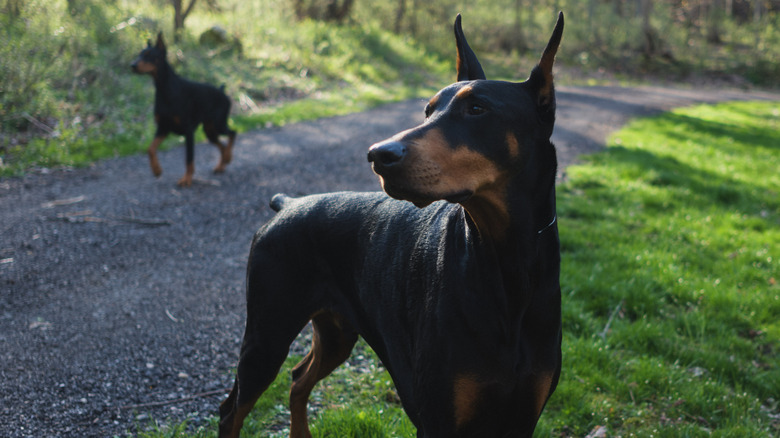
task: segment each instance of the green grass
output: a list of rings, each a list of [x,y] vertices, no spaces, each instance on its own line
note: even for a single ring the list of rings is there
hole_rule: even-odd
[[[389,374],[366,343],[360,339],[347,363],[339,367],[316,387],[311,396],[309,405],[316,413],[309,418],[313,438],[369,438],[416,437],[416,430],[404,413]],[[242,437],[282,438],[289,436],[289,418],[288,399],[291,382],[290,373],[294,365],[300,361],[301,356],[290,356],[275,381],[257,402],[253,411],[247,418],[242,429]],[[177,422],[155,419],[137,425],[141,431],[138,436],[144,438],[184,437],[195,438],[215,437],[218,426],[217,417],[212,417],[207,426],[191,427],[187,421]]]
[[[451,26],[455,13],[462,12],[468,38],[492,78],[519,80],[526,76],[548,38],[559,8],[567,13],[566,35],[558,57],[559,74],[567,83],[638,82],[654,77],[684,81],[691,77],[737,78],[766,87],[778,86],[780,46],[780,15],[775,11],[766,12],[759,21],[723,20],[721,44],[707,43],[702,21],[689,22],[698,6],[656,5],[652,22],[674,59],[659,57],[647,60],[637,52],[642,40],[640,19],[631,11],[616,15],[613,2],[586,2],[570,0],[537,1],[532,8],[515,9],[502,2],[475,0],[463,5],[443,1],[407,10],[399,34],[392,32],[398,4],[371,0],[356,2],[352,17],[344,25],[294,20],[290,2],[277,0],[197,2],[178,43],[172,40],[172,8],[169,1],[151,0],[102,2],[98,0],[14,0],[0,7],[0,76],[0,177],[18,175],[35,168],[87,165],[101,159],[140,153],[149,143],[154,130],[152,119],[153,88],[149,78],[132,75],[128,66],[148,38],[163,30],[169,44],[169,60],[180,74],[194,80],[226,85],[227,94],[234,99],[233,122],[240,131],[357,111],[388,101],[427,95],[453,79],[454,51]],[[242,44],[212,47],[199,45],[200,34],[217,25]],[[171,147],[182,143],[174,136],[163,145]],[[517,40],[522,33],[526,47],[518,47]]]
[[[220,11],[198,6],[188,18],[179,42],[173,42],[170,3],[149,0],[110,2],[80,0],[78,10],[70,13],[65,0],[32,0],[22,3],[19,17],[0,9],[0,33],[8,43],[0,46],[0,69],[4,77],[0,89],[0,177],[16,175],[37,167],[84,166],[101,159],[136,154],[146,149],[154,133],[153,114],[154,87],[150,77],[131,74],[129,66],[148,39],[163,31],[168,47],[168,60],[179,74],[190,79],[226,86],[226,92],[234,100],[232,123],[239,132],[358,111],[387,102],[430,95],[436,86],[451,79],[454,55],[443,60],[409,37],[395,35],[373,23],[353,23],[342,26],[311,21],[296,22],[273,0],[250,3],[222,0]],[[229,45],[213,48],[199,45],[199,34],[215,25],[223,27],[230,37],[240,40],[242,50],[235,50]],[[181,137],[171,136],[163,145],[171,148],[182,143]],[[197,141],[206,140],[199,129]]]
[[[580,437],[600,424],[616,435],[685,437],[706,436],[772,436],[780,432],[780,414],[777,397],[780,392],[780,275],[776,259],[780,253],[780,182],[779,103],[732,103],[681,109],[653,118],[636,121],[612,137],[607,151],[588,158],[587,164],[569,169],[570,179],[559,189],[564,291],[564,377],[542,421],[544,431],[563,431]]]
[[[598,427],[606,427],[610,437],[768,437],[780,435],[780,270],[777,259],[780,255],[780,142],[780,103],[741,102],[679,109],[657,117],[637,120],[610,138],[608,150],[586,158],[585,164],[571,167],[558,195],[563,264],[562,269],[564,334],[562,378],[537,427],[536,437],[583,437]],[[414,437],[414,429],[404,416],[387,373],[366,345],[361,342],[346,367],[341,367],[314,390],[312,428],[316,437]],[[273,390],[255,407],[244,436],[283,436],[290,360]],[[195,436],[214,436],[214,427],[193,432]]]

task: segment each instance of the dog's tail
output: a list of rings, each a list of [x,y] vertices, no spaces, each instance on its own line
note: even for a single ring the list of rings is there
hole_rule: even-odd
[[[280,193],[273,196],[270,202],[270,206],[274,211],[278,212],[286,206],[293,198],[281,193]]]

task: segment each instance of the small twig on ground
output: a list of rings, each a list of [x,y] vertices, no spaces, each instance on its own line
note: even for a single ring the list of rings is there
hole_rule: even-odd
[[[122,216],[116,216],[107,218],[103,218],[95,216],[89,216],[93,213],[90,211],[83,211],[85,212],[64,213],[58,214],[54,217],[50,218],[52,220],[62,220],[71,223],[79,223],[92,222],[101,223],[122,222],[131,223],[149,226],[157,226],[170,225],[173,223],[167,219],[147,218],[141,218]]]
[[[205,184],[217,187],[221,186],[221,181],[197,177],[193,177],[193,182],[196,182]]]
[[[171,312],[167,309],[165,309],[165,313],[168,317],[170,319],[174,322],[177,323],[179,322],[179,320],[173,316]]]
[[[52,201],[41,204],[41,208],[52,208],[58,206],[68,205],[80,202],[87,198],[83,195],[76,197]]]
[[[25,112],[20,116],[35,126],[39,129],[45,132],[50,135],[54,132],[54,129],[33,117],[28,113]]]
[[[60,213],[55,216],[50,220],[62,220],[71,223],[100,222],[106,222],[104,219],[90,215],[94,212],[87,210],[89,211],[83,211],[67,213]]]
[[[599,336],[604,340],[606,340],[606,336],[610,328],[612,322],[615,317],[622,308],[624,304],[624,300],[621,300],[612,312],[607,322],[603,331],[601,332]]]
[[[167,219],[147,218],[149,219],[123,216],[118,217],[113,217],[114,220],[131,223],[153,226],[167,225],[171,225],[173,223]]]
[[[228,393],[230,389],[220,389],[196,394],[189,396],[176,399],[153,402],[130,405],[126,405],[117,407],[118,410],[135,409],[162,406],[172,404],[181,403],[201,398]]]

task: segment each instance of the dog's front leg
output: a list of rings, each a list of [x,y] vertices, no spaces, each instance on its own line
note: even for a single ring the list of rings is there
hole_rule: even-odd
[[[185,175],[179,180],[177,184],[182,187],[190,187],[192,183],[192,179],[194,172],[194,132],[191,132],[185,136],[186,152],[186,168]]]
[[[148,148],[147,152],[149,156],[150,164],[151,169],[155,177],[159,177],[162,173],[162,169],[159,162],[157,154],[157,150],[158,148],[165,138],[165,135],[156,135],[150,144]]]

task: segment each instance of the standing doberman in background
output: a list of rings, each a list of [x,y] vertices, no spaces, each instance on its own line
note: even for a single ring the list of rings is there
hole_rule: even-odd
[[[276,194],[270,204],[279,213],[255,235],[249,258],[247,276],[247,320],[234,387],[220,408],[219,437],[238,437],[245,418],[277,374],[297,334],[311,319],[314,331],[311,352],[292,370],[290,437],[310,438],[307,422],[307,400],[315,384],[347,359],[359,335],[369,343],[392,375],[402,405],[422,438],[483,437],[488,438],[531,437],[545,404],[556,387],[561,370],[560,255],[555,203],[556,153],[551,141],[556,107],[553,84],[553,63],[563,32],[563,18],[561,13],[550,41],[527,81],[519,83],[489,81],[463,35],[459,15],[455,22],[458,82],[439,91],[428,103],[423,124],[370,147],[368,157],[386,193],[335,193],[294,198]]]
[[[222,87],[218,89],[212,85],[190,81],[177,75],[166,59],[167,50],[160,32],[155,45],[149,40],[146,48],[142,50],[137,58],[131,65],[133,72],[140,74],[149,74],[154,78],[155,90],[154,116],[157,127],[155,135],[148,149],[150,164],[153,174],[158,177],[163,173],[156,154],[158,147],[170,132],[185,136],[186,152],[186,173],[177,183],[181,186],[191,186],[194,172],[194,132],[201,123],[208,140],[220,149],[220,161],[214,170],[215,174],[223,172],[232,159],[232,149],[237,132],[228,128],[228,120],[231,104]],[[228,143],[224,146],[219,139],[220,135],[228,135]]]

